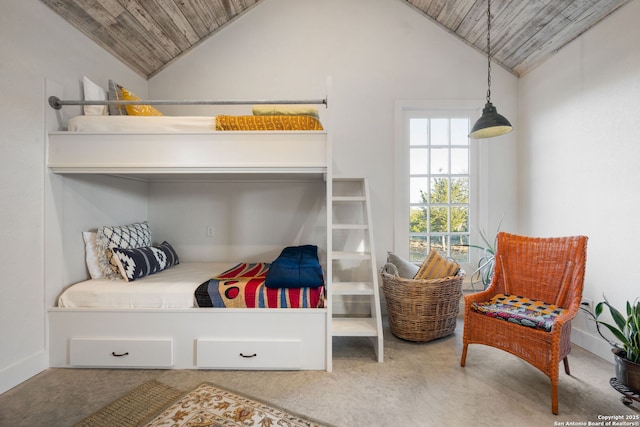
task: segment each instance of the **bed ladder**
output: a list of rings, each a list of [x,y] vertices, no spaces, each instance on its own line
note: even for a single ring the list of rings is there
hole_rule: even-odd
[[[370,195],[366,178],[333,178],[332,182],[332,191],[331,202],[332,218],[331,225],[332,241],[330,257],[332,282],[331,287],[332,313],[332,337],[371,337],[378,362],[383,362],[383,333],[381,317],[380,300],[371,216]]]

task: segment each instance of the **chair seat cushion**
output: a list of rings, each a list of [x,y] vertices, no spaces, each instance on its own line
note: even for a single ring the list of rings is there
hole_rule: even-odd
[[[493,317],[529,327],[550,332],[558,315],[563,314],[566,310],[558,306],[520,296],[500,294],[496,294],[490,301],[478,303],[472,303],[471,309],[487,316]]]

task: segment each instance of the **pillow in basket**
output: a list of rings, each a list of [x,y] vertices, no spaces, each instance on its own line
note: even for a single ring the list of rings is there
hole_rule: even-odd
[[[415,280],[436,279],[454,276],[457,274],[460,268],[458,264],[454,261],[449,261],[435,250],[433,248],[425,259],[420,268],[414,277]]]
[[[387,263],[393,264],[396,268],[398,272],[398,276],[402,278],[411,279],[415,277],[419,269],[419,266],[391,252],[388,252]]]

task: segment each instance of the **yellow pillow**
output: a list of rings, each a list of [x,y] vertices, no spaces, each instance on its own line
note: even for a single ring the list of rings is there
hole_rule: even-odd
[[[216,117],[216,130],[313,130],[323,130],[322,126],[318,120],[310,116],[285,116],[281,115],[269,116],[235,116],[221,115]]]
[[[459,265],[455,262],[451,262],[441,255],[435,250],[432,249],[422,264],[420,268],[414,277],[414,279],[420,280],[429,279],[436,279],[448,277],[456,275],[459,270]]]
[[[137,116],[162,116],[163,114],[157,109],[150,105],[126,105],[126,110],[128,115]],[[123,100],[139,101],[141,99],[130,91],[123,87],[121,88],[122,96]]]

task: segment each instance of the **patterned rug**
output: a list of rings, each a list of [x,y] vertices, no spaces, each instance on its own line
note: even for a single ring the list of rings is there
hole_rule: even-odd
[[[203,383],[163,411],[149,423],[145,424],[146,427],[158,427],[162,426],[183,427],[261,426],[320,427],[327,426],[288,411],[283,410],[266,403],[240,395],[207,383]]]
[[[251,426],[268,427],[273,426],[302,427],[330,427],[328,425],[273,406],[269,404],[231,392],[208,383],[203,383],[187,394],[157,381],[153,380],[141,385],[127,394],[76,424],[75,427],[132,427],[136,426],[157,427],[216,427]]]

